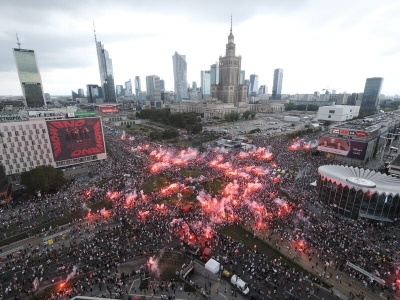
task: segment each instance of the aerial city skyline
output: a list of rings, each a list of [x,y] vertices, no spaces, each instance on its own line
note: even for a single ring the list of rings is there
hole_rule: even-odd
[[[19,1],[4,4],[1,14],[4,22],[0,34],[0,54],[3,59],[0,65],[0,95],[22,95],[14,61],[9,49],[15,47],[15,32],[19,34],[23,49],[35,49],[37,61],[40,68],[44,91],[53,95],[70,95],[70,90],[85,89],[85,84],[98,82],[98,66],[93,45],[92,21],[96,22],[97,35],[112,59],[115,85],[121,85],[138,76],[144,81],[146,76],[155,74],[165,81],[165,90],[174,91],[173,69],[170,56],[176,52],[186,56],[188,83],[196,82],[200,88],[201,71],[209,70],[210,65],[218,61],[222,46],[221,36],[229,29],[229,16],[232,11],[234,19],[234,29],[238,45],[237,54],[243,57],[242,67],[249,81],[249,74],[257,75],[260,86],[265,85],[272,94],[274,70],[278,68],[285,70],[282,90],[282,94],[312,93],[329,87],[339,92],[363,92],[365,78],[380,77],[385,78],[381,92],[386,95],[399,94],[396,69],[393,62],[399,59],[400,53],[389,37],[394,36],[399,29],[394,17],[400,6],[390,1],[384,1],[379,4],[364,0],[361,5],[354,4],[349,6],[341,0],[328,10],[321,9],[321,4],[308,4],[298,1],[294,6],[289,0],[275,6],[255,0],[250,6],[235,2],[229,10],[221,4],[216,4],[212,12],[205,12],[203,7],[196,3],[191,6],[172,3],[168,7],[160,2],[157,12],[139,4],[133,5],[124,1],[115,6],[101,0],[95,7],[75,1],[46,5],[21,5]]]

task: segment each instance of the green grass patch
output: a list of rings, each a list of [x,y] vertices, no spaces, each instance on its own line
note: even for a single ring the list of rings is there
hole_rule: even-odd
[[[215,194],[218,194],[226,184],[226,181],[222,178],[216,178],[216,179],[202,183],[201,185],[202,185],[204,189]]]
[[[197,199],[192,189],[185,189],[181,191],[182,196],[181,199],[181,204],[185,205],[188,204],[195,204],[197,203]],[[175,204],[179,201],[177,193],[175,193],[164,199],[166,200],[163,200],[170,204]]]
[[[146,194],[156,191],[172,183],[169,177],[162,175],[155,175],[151,177],[148,180],[143,183],[142,188],[143,192]]]
[[[125,130],[127,134],[132,135],[138,134],[147,135],[152,132],[157,132],[158,130],[152,127],[144,125],[145,124],[133,124],[129,127],[131,128],[127,128],[126,126],[121,126],[121,128]]]
[[[203,174],[200,170],[185,169],[181,169],[180,172],[180,173],[186,177],[189,177],[196,178]]]

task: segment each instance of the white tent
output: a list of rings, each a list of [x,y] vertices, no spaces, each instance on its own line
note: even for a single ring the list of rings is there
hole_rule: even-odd
[[[211,259],[205,264],[205,268],[211,272],[215,274],[219,272],[220,268],[220,263],[213,259]]]
[[[315,182],[310,183],[311,186],[317,186],[317,181],[313,181]]]

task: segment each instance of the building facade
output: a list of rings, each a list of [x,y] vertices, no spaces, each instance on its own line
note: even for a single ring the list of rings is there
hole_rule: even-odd
[[[4,167],[7,176],[14,176],[42,165],[51,165],[57,168],[62,168],[95,160],[104,159],[107,157],[105,149],[101,118],[91,118],[65,119],[64,116],[56,115],[55,116],[39,117],[24,121],[0,123],[0,141],[1,143],[0,162]]]
[[[136,76],[135,79],[135,95],[138,96],[140,96],[138,95],[142,92],[141,87],[141,81],[139,76]]]
[[[219,100],[224,103],[232,103],[236,107],[242,105],[247,102],[247,98],[248,88],[246,85],[240,84],[241,62],[241,57],[235,55],[235,50],[236,46],[234,42],[234,37],[232,33],[232,23],[231,26],[230,33],[228,37],[228,42],[226,45],[226,55],[219,58],[219,81],[218,85],[212,85],[211,90],[211,97]]]
[[[131,96],[133,93],[132,86],[132,82],[130,78],[129,81],[125,82],[125,96]]]
[[[13,52],[16,64],[22,91],[26,102],[26,106],[32,108],[41,107],[45,106],[44,92],[43,91],[42,82],[34,50],[22,49],[18,48],[14,48]]]
[[[254,96],[258,94],[259,83],[258,82],[258,75],[252,74],[250,76],[249,94],[249,95]]]
[[[149,75],[151,76],[146,76],[146,87],[148,100],[153,101],[160,101],[161,99],[161,92],[160,81],[160,77],[155,75]]]
[[[209,71],[201,71],[201,91],[202,99],[205,99],[211,96],[211,72]]]
[[[105,102],[116,102],[116,98],[114,78],[113,72],[112,61],[109,57],[109,53],[105,50],[103,45],[98,41],[96,41],[96,46],[100,76],[100,80],[103,92]]]
[[[184,55],[180,55],[176,51],[172,57],[173,63],[174,80],[174,84],[175,100],[179,102],[183,99],[187,99],[188,97],[187,90],[188,86],[187,81],[187,69],[186,56]]]
[[[274,72],[273,86],[272,93],[272,98],[275,99],[281,99],[282,95],[282,89],[283,73],[283,69],[275,69]]]
[[[356,219],[361,217],[379,221],[391,222],[400,217],[400,191],[398,187],[400,186],[400,179],[370,170],[359,168],[335,165],[326,165],[318,168],[318,172],[317,189],[319,197],[330,209],[346,217]]]
[[[101,102],[103,102],[102,99],[103,95],[102,94],[102,90],[100,86],[93,84],[88,84],[87,87],[87,95],[88,103],[99,103],[99,99],[101,99],[100,103]]]
[[[210,79],[211,85],[218,85],[219,83],[219,65],[217,62],[216,64],[212,64],[210,68]]]
[[[361,105],[361,111],[369,110],[373,111],[377,111],[379,106],[379,97],[381,90],[383,82],[383,78],[379,77],[374,77],[372,78],[367,78],[366,81],[363,95]]]
[[[358,106],[344,105],[334,105],[332,106],[320,106],[318,110],[317,117],[318,120],[329,121],[341,122],[350,120],[357,117],[359,114],[360,107]]]

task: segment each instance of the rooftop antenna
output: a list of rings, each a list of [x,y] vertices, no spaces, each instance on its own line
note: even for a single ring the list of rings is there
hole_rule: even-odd
[[[16,33],[17,43],[19,49],[21,49],[21,44],[19,40],[18,33]]]
[[[97,40],[95,26],[94,21],[93,19],[93,25],[94,37],[96,44],[97,42]]]
[[[230,32],[232,35],[232,12],[231,15],[231,25]]]

